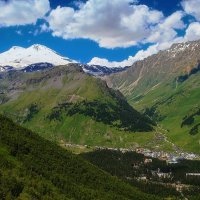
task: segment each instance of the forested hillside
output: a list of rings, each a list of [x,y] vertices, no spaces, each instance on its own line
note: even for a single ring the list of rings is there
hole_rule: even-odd
[[[183,193],[185,197],[190,200],[190,199],[195,200],[200,199],[199,192],[200,194],[200,177],[196,176],[186,177],[186,173],[198,173],[200,170],[200,161],[182,160],[176,164],[167,164],[166,161],[159,160],[155,158],[151,158],[149,163],[144,160],[149,161],[149,159],[142,154],[134,152],[123,152],[104,149],[86,153],[82,153],[81,156],[100,168],[106,171],[115,176],[119,177],[128,182],[135,187],[137,187],[144,192],[158,196],[161,198],[178,199],[182,199],[182,195]],[[175,185],[184,184],[186,188],[181,189],[182,193],[181,195],[180,191],[177,191]]]
[[[32,199],[55,200],[74,199],[81,200],[100,199],[105,200],[116,199],[120,200],[135,199],[139,200],[154,199],[156,198],[154,197],[143,193],[133,187],[101,170],[79,157],[50,142],[43,139],[34,133],[17,125],[10,120],[0,115],[0,199],[5,200],[12,199],[25,200]]]

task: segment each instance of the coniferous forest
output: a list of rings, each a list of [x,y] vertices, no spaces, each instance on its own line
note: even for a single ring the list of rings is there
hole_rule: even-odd
[[[149,195],[144,193],[132,186],[116,177],[114,177],[81,158],[42,138],[36,134],[28,130],[17,125],[10,120],[0,115],[0,187],[0,199],[5,200],[15,199],[20,200],[36,199],[53,200],[75,199],[79,200],[100,199],[117,199],[121,200],[130,199],[144,200],[149,199],[156,199],[155,195]]]

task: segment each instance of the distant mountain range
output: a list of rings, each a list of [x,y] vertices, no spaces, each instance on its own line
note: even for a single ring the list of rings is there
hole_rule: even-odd
[[[0,54],[1,58],[3,54],[5,58],[0,60],[2,66],[1,71],[6,70],[10,72],[0,73],[0,111],[13,119],[17,122],[33,130],[50,139],[58,141],[63,139],[68,142],[81,144],[98,145],[135,147],[139,144],[144,144],[151,148],[166,149],[172,148],[176,151],[181,149],[193,152],[200,153],[200,69],[200,41],[194,41],[185,43],[175,44],[170,48],[135,63],[131,66],[123,69],[117,68],[111,69],[106,67],[93,65],[90,66],[78,63],[67,58],[62,57],[45,47],[33,46],[29,48],[28,52],[37,52],[42,51],[41,55],[52,55],[51,58],[43,60],[35,60],[31,58],[37,58],[31,54],[30,58],[31,62],[25,62],[27,58],[28,53],[24,53],[26,59],[20,59],[20,62],[15,62],[8,56],[9,52],[15,52],[14,55],[19,55],[16,51],[22,52],[21,48],[13,48],[6,53]],[[56,62],[50,63],[53,56],[57,57]],[[6,57],[10,59],[10,62],[5,63]],[[60,62],[62,66],[53,67]],[[20,63],[26,65],[26,67],[21,67]],[[148,132],[148,134],[141,134],[141,132]],[[161,135],[161,140],[157,138]]]
[[[70,63],[78,63],[77,61],[69,59],[70,58],[60,56],[59,54],[47,47],[42,45],[36,44],[34,45],[33,45],[28,48],[24,48],[15,46],[13,47],[9,50],[5,52],[0,54],[0,72],[5,72],[13,70],[21,70],[25,72],[29,72],[40,71],[53,67],[53,66],[66,65]],[[123,68],[119,67],[120,68],[111,68],[104,66],[81,64],[80,64],[85,72],[91,75],[98,76],[102,76],[107,75],[125,70],[127,67]]]
[[[84,71],[85,72],[91,75],[98,76],[103,76],[112,74],[124,71],[130,67],[126,66],[128,67],[109,67],[97,65],[82,65],[82,67]]]

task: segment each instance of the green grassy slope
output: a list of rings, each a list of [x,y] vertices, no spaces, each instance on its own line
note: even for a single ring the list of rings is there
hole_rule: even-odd
[[[142,115],[132,108],[121,94],[110,89],[106,85],[103,81],[96,79],[83,73],[77,65],[69,65],[54,68],[45,72],[27,73],[16,72],[3,75],[0,81],[0,88],[1,92],[0,97],[0,112],[11,118],[18,123],[30,129],[51,140],[58,141],[62,141],[69,143],[110,146],[130,146],[134,143],[145,143],[154,136],[153,132],[152,123],[148,118]],[[142,132],[149,132],[146,137]],[[140,132],[144,139],[139,139]]]
[[[199,113],[200,103],[200,81],[199,83],[200,73],[192,76],[186,81],[175,86],[169,84],[165,84],[161,85],[147,94],[139,101],[133,101],[132,104],[140,110],[142,110],[158,121],[158,123],[166,130],[165,132],[169,139],[175,143],[180,147],[188,151],[193,151],[200,154],[200,125],[199,127],[200,121]]]
[[[176,83],[175,78],[169,80],[158,85],[147,92],[140,92],[140,98],[138,98],[138,95],[133,93],[132,96],[128,97],[130,104],[140,111],[148,115],[154,119],[158,123],[161,128],[161,132],[163,132],[168,138],[171,141],[184,150],[193,152],[200,153],[200,119],[199,115],[200,101],[200,84],[199,80],[200,76],[200,73],[195,74],[185,81],[181,83]],[[191,121],[188,124],[187,120]]]
[[[140,200],[145,199],[156,199],[156,196],[146,195],[135,188],[101,170],[79,157],[72,154],[58,146],[42,138],[30,131],[17,125],[7,118],[0,116],[0,199],[4,200],[9,199],[25,200],[30,199],[57,200],[74,199],[81,200],[100,199],[104,200],[108,199],[131,200],[135,199]]]
[[[166,135],[168,139],[179,147],[187,151],[192,151],[200,154],[200,118],[198,112],[200,105],[200,62],[199,64],[200,53],[199,49],[200,45],[200,41],[195,41],[184,44],[174,44],[169,50],[161,51],[157,54],[149,57],[141,61],[137,62],[131,67],[127,71],[116,74],[106,78],[109,85],[114,88],[120,90],[126,97],[131,105],[139,111],[147,114],[155,120],[156,120],[161,128],[159,131]],[[183,122],[187,120],[185,125]],[[191,123],[187,123],[188,119]]]
[[[161,128],[161,132],[165,134],[170,141],[174,143],[179,147],[184,150],[193,152],[200,153],[200,118],[198,112],[200,105],[200,83],[199,81],[200,75],[199,73],[192,76],[187,80],[182,83],[176,84],[175,80],[170,80],[162,83],[158,86],[146,93],[141,93],[141,97],[139,99],[136,97],[130,97],[128,102],[140,111],[148,115],[158,123]],[[184,123],[186,118],[192,119],[191,123]]]

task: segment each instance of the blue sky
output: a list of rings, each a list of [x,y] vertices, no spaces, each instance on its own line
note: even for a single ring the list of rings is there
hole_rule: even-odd
[[[198,8],[200,7],[200,0],[190,0],[190,2],[185,0],[175,0],[171,1],[161,0],[92,0],[85,1],[63,0],[0,0],[0,39],[1,37],[0,54],[13,46],[19,46],[28,47],[35,43],[45,45],[63,55],[81,62],[86,63],[91,62],[95,64],[116,65],[127,65],[132,62],[142,59],[160,50],[168,48],[172,43],[179,42],[183,42],[200,38],[200,12]]]

